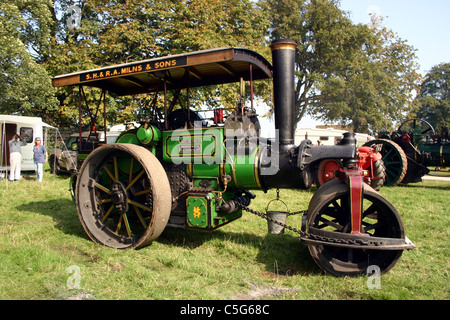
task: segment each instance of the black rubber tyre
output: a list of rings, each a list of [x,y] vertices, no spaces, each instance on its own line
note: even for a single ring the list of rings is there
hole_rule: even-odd
[[[384,184],[386,179],[386,169],[384,163],[382,159],[378,159],[373,165],[373,175],[376,179],[371,179],[370,184],[370,185],[373,189],[377,191],[381,189],[381,188]],[[369,170],[372,170],[372,168],[369,168]]]
[[[168,222],[171,210],[171,191],[167,175],[159,161],[151,152],[144,148],[133,144],[108,144],[94,150],[83,163],[77,179],[75,199],[79,218],[83,227],[88,235],[94,242],[107,246],[120,249],[133,248],[140,248],[148,245],[162,233]]]
[[[369,266],[374,265],[378,266],[382,274],[390,270],[401,256],[403,250],[372,250],[322,245],[308,245],[312,257],[318,266],[327,273],[336,276],[355,276],[365,274]],[[316,191],[309,205],[307,223],[307,233],[311,227],[338,233],[347,233],[351,232],[350,213],[350,208],[348,204],[349,190],[346,184],[338,180],[333,180],[324,185]],[[398,212],[388,201],[372,188],[366,184],[364,186],[362,223],[363,231],[371,236],[393,238],[405,238],[404,227]]]

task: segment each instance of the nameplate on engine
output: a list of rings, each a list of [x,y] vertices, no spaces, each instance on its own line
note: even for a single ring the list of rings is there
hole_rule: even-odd
[[[164,161],[179,164],[190,164],[194,163],[199,164],[203,163],[212,164],[214,163],[219,164],[223,162],[224,146],[224,140],[223,129],[219,128],[208,128],[202,129],[197,128],[193,129],[181,129],[163,132],[163,157]]]

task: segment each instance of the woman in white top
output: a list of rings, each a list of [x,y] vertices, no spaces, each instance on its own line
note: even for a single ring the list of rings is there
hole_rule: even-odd
[[[21,177],[21,166],[22,160],[21,147],[27,145],[26,141],[19,136],[20,135],[15,134],[11,140],[9,141],[10,161],[10,176],[9,180],[12,181],[19,181]]]

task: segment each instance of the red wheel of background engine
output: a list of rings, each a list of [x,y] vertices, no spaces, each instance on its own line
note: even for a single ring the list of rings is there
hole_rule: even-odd
[[[328,182],[335,179],[336,177],[336,173],[342,166],[341,162],[337,160],[333,159],[328,159],[321,161],[316,171],[315,180],[317,187],[319,187]]]

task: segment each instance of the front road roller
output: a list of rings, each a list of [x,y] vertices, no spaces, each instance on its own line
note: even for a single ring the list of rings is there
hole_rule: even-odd
[[[359,188],[354,186],[350,188],[347,182],[336,179],[325,184],[317,190],[310,202],[306,224],[306,236],[301,238],[302,242],[307,244],[312,258],[321,269],[327,273],[336,276],[355,276],[365,274],[370,266],[375,266],[379,268],[381,274],[388,272],[395,264],[405,249],[414,249],[415,247],[405,235],[404,227],[399,214],[392,204],[371,187],[361,182]]]

